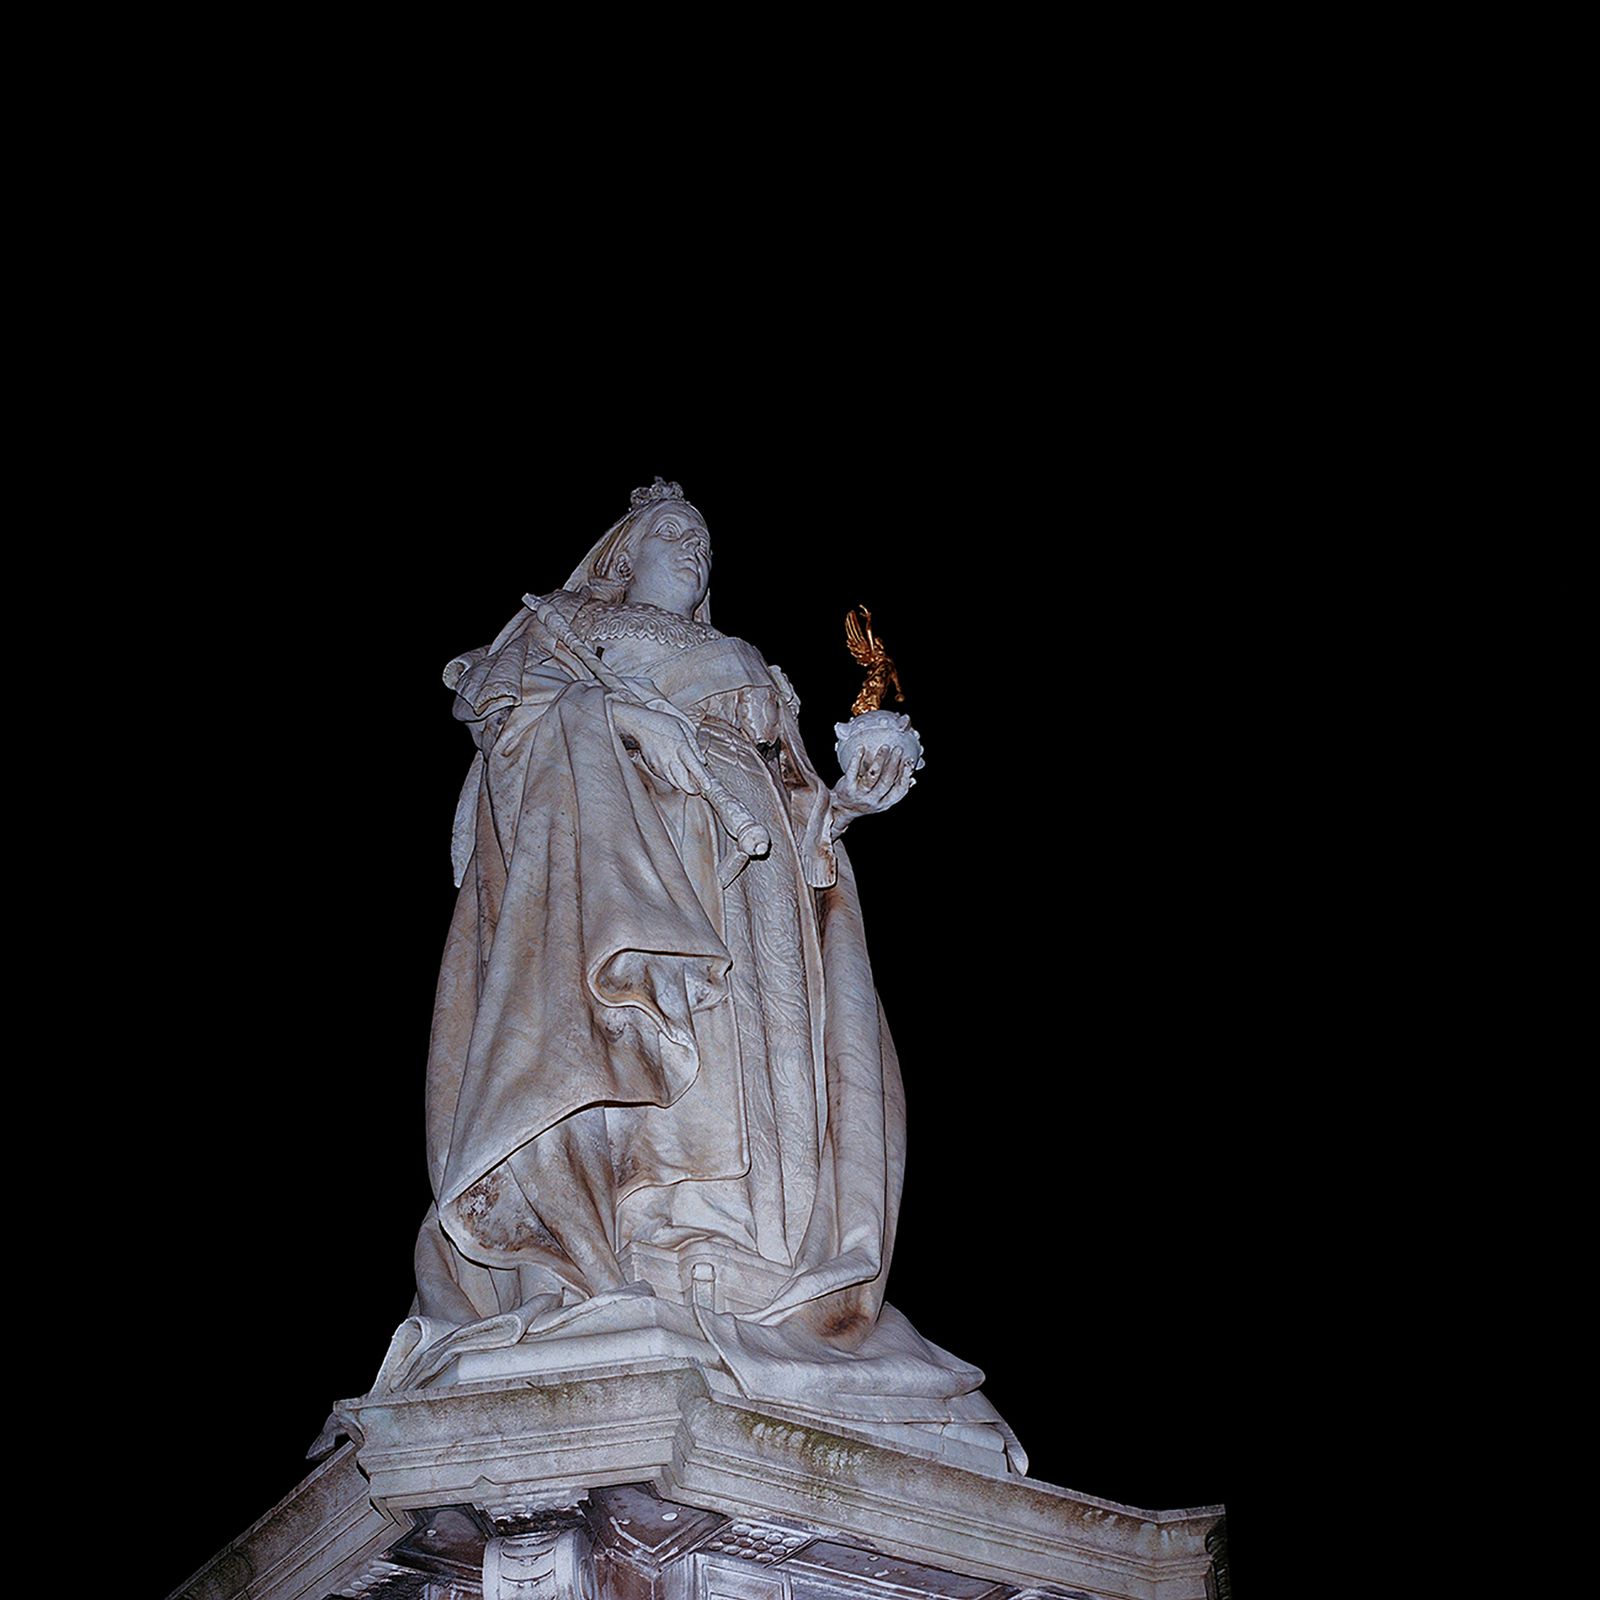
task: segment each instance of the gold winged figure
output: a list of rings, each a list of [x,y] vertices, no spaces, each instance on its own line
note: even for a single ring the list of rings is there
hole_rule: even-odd
[[[856,662],[867,669],[867,677],[851,708],[851,715],[856,716],[881,709],[891,684],[896,702],[903,702],[905,698],[896,669],[883,643],[873,632],[871,612],[863,605],[847,614],[845,621],[847,645]]]

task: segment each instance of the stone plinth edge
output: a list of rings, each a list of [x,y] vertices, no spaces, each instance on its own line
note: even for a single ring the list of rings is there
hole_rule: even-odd
[[[297,1600],[314,1591],[319,1597],[342,1587],[345,1580],[361,1571],[401,1532],[396,1523],[373,1503],[352,1444],[344,1444],[312,1472],[293,1491],[188,1579],[168,1600]]]
[[[1012,1585],[1077,1589],[1110,1600],[1205,1600],[1206,1534],[1222,1514],[1221,1507],[1151,1513],[1021,1477],[986,1474],[940,1459],[935,1450],[901,1449],[836,1422],[807,1421],[713,1392],[697,1364],[679,1358],[358,1398],[341,1404],[377,1512],[397,1523],[416,1509],[449,1504],[487,1505],[556,1488],[650,1483],[664,1499],[728,1516],[788,1519],[911,1561]]]

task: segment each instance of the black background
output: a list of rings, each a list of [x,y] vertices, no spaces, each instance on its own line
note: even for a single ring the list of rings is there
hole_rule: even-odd
[[[123,1471],[183,1487],[183,1511],[145,1529],[157,1588],[170,1587],[290,1489],[332,1401],[364,1392],[411,1295],[410,1245],[428,1200],[420,1118],[432,987],[451,907],[449,823],[471,750],[438,675],[453,653],[490,640],[530,589],[553,589],[653,473],[680,480],[713,533],[713,620],[757,643],[796,683],[812,757],[830,774],[832,734],[861,680],[843,645],[844,612],[865,601],[898,662],[929,764],[905,804],[850,831],[874,967],[907,1080],[911,1155],[889,1296],[928,1338],[986,1370],[988,1392],[1047,1481],[1146,1508],[1228,1503],[1238,1565],[1249,1567],[1256,1384],[1271,1291],[1250,1251],[1262,1085],[1279,1069],[1286,970],[1272,746],[1282,693],[1262,667],[1274,627],[1256,600],[1263,551],[1250,518],[1199,523],[1190,508],[1229,480],[1228,430],[1128,432],[1111,388],[1093,424],[1035,391],[955,387],[934,352],[875,386],[876,361],[775,407],[758,391],[704,410],[692,361],[644,356],[608,391],[553,397],[526,379],[468,387],[450,362],[388,368],[374,339],[308,389],[286,381],[268,329],[256,353],[268,378],[243,413],[201,424],[172,518],[201,543],[146,539],[128,553],[128,592],[108,648],[136,682],[91,849],[118,858],[129,915],[108,927],[125,981],[108,1004],[129,1052],[121,1086],[142,1127],[125,1203],[149,1216],[126,1263],[143,1355]]]

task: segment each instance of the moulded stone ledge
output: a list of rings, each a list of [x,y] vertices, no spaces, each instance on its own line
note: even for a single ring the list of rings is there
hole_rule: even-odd
[[[712,1541],[679,1552],[639,1593],[651,1600],[697,1600],[686,1573],[755,1571],[796,1547],[793,1581],[755,1583],[761,1595],[804,1600],[818,1583],[828,1596],[889,1595],[875,1575],[897,1561],[923,1575],[904,1595],[981,1596],[983,1600],[1206,1600],[1207,1537],[1223,1508],[1157,1512],[1123,1506],[1035,1480],[980,1471],[940,1456],[936,1443],[903,1447],[861,1429],[714,1392],[696,1362],[663,1358],[357,1398],[337,1408],[352,1437],[287,1497],[177,1592],[172,1600],[324,1600],[328,1596],[426,1596],[487,1593],[470,1569],[538,1539],[537,1527],[626,1499],[657,1506],[662,1527]],[[716,1529],[765,1526],[778,1544],[743,1554]],[[606,1518],[594,1530],[613,1577],[629,1569],[627,1549],[605,1550]],[[453,1567],[445,1558],[447,1527],[458,1546]],[[745,1592],[723,1574],[716,1593]],[[620,1537],[629,1551],[639,1544],[639,1527]]]

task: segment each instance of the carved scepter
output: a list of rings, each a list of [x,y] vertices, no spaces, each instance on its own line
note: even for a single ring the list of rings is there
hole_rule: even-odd
[[[680,709],[664,699],[646,700],[602,663],[599,655],[578,638],[564,617],[546,601],[532,594],[523,596],[537,626],[553,644],[559,644],[610,693],[633,705],[670,715],[683,724],[692,742],[696,742],[696,726]],[[750,859],[766,857],[772,842],[766,828],[755,819],[741,801],[706,769],[704,797],[736,845],[736,863],[723,884],[730,882]]]

